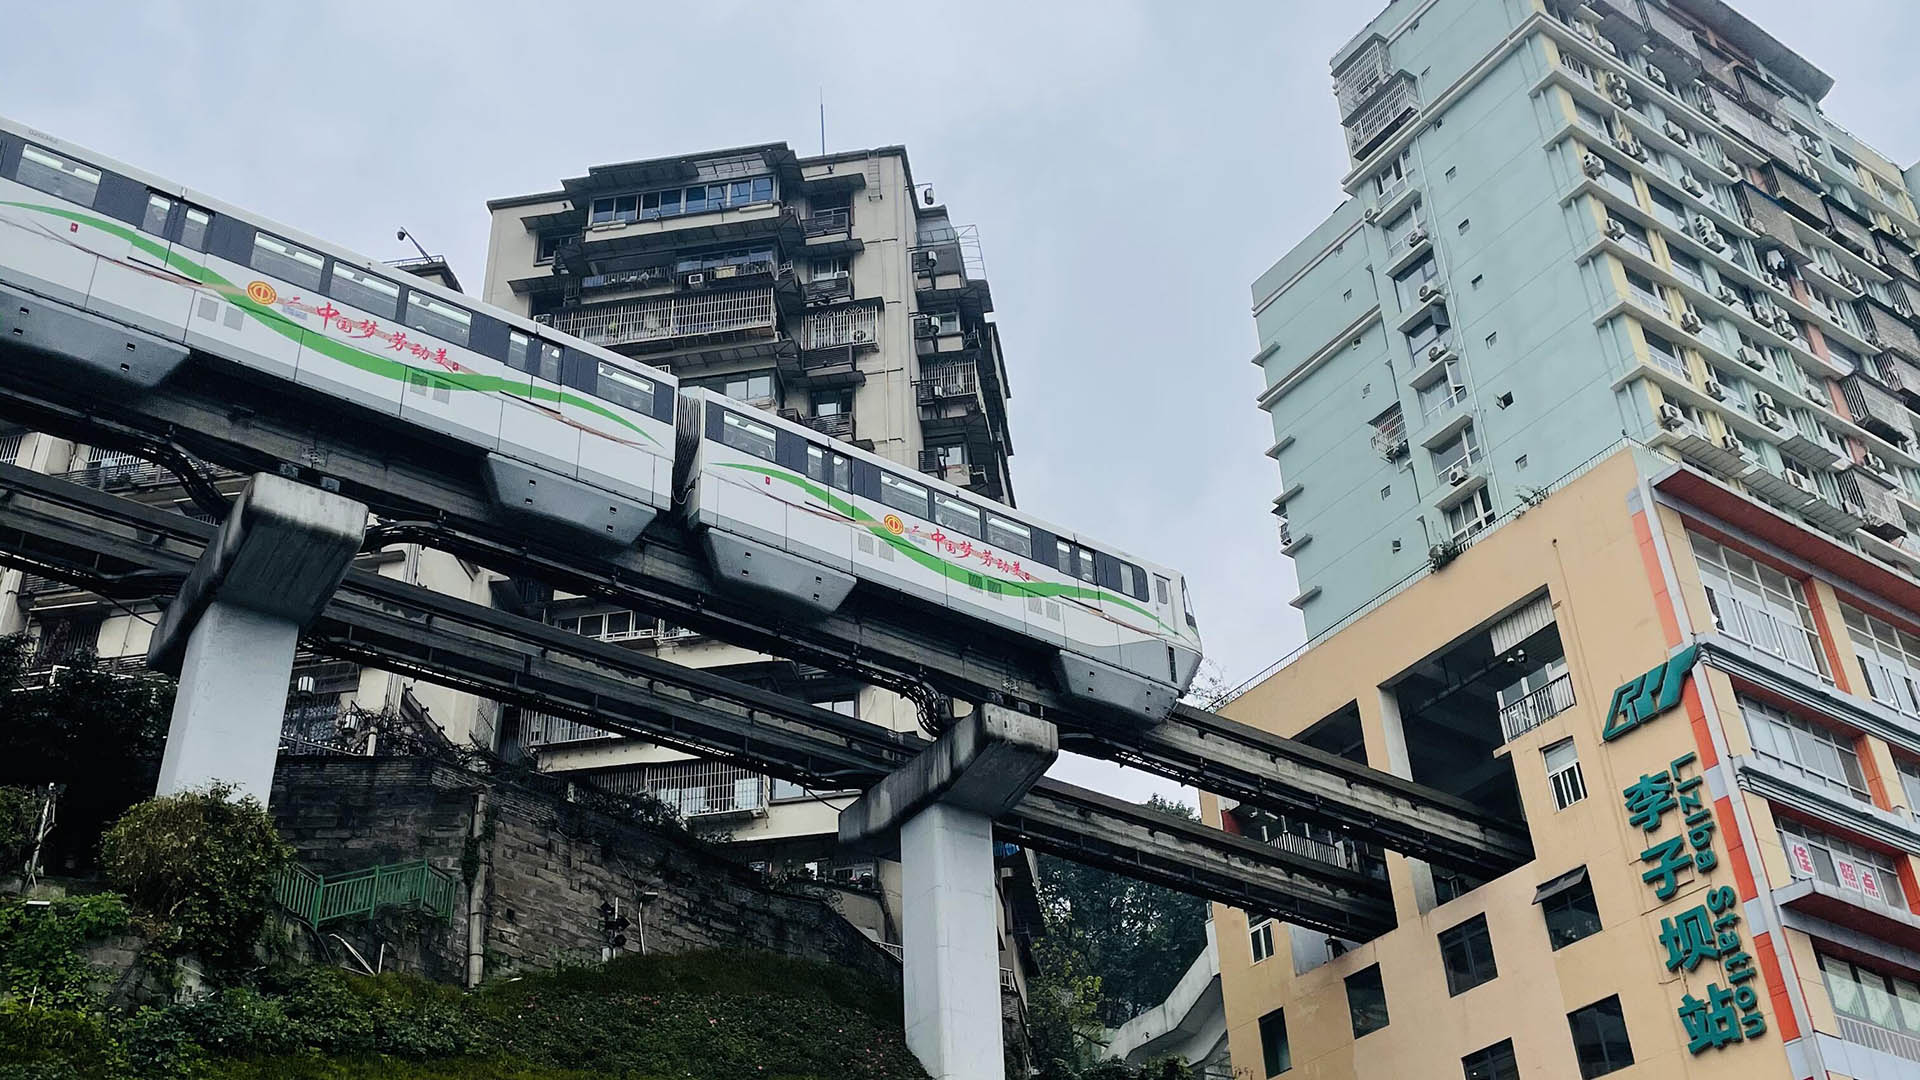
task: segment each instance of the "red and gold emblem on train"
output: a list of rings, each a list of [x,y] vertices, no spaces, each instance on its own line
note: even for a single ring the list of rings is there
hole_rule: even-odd
[[[887,514],[883,520],[884,526],[893,534],[897,536],[904,533],[905,527],[901,518],[894,514]]]
[[[250,283],[247,287],[247,296],[254,302],[262,306],[271,306],[278,300],[277,292],[273,286],[266,282],[257,280]]]

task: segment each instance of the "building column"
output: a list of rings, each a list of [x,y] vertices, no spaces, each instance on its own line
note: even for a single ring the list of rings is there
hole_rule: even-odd
[[[154,632],[148,655],[149,666],[178,677],[179,683],[156,794],[167,795],[221,781],[265,803],[269,796],[299,631],[323,610],[360,547],[369,511],[363,504],[271,474],[254,475]]]
[[[993,852],[992,820],[1015,804],[1042,775],[1058,754],[1058,732],[1051,723],[998,707],[981,706],[959,720],[918,757],[871,788],[840,815],[840,838],[844,844],[899,858],[902,865],[904,1025],[908,1046],[935,1080],[986,1080],[1004,1076],[1004,1053],[1000,1002],[997,880]]]

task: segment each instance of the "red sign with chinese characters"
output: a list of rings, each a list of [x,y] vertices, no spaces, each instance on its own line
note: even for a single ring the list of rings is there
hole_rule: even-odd
[[[1808,876],[1815,876],[1815,867],[1808,847],[1805,843],[1794,842],[1790,845],[1789,852],[1795,868],[1802,874]]]

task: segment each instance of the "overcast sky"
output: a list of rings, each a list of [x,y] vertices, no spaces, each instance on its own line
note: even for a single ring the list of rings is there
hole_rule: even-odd
[[[490,198],[548,190],[591,165],[784,139],[803,155],[820,149],[819,96],[824,95],[829,150],[901,143],[958,222],[978,225],[1010,370],[1014,485],[1021,506],[1188,573],[1209,652],[1235,682],[1301,643],[1295,582],[1267,508],[1278,487],[1267,418],[1257,410],[1249,284],[1338,204],[1346,161],[1326,62],[1384,3],[1322,0],[909,4],[641,3],[284,4],[183,2],[12,4],[0,81],[0,112],[377,258],[412,255],[393,235],[403,225],[450,260],[472,293],[481,287]],[[1920,5],[1908,0],[1736,0],[1734,4],[1839,80],[1825,107],[1834,118],[1903,165],[1920,156],[1920,93],[1910,44],[1920,38]],[[1135,796],[1145,787],[1106,777],[1111,789]]]

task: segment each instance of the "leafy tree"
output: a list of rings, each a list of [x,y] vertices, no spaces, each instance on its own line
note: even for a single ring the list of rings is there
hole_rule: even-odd
[[[0,755],[0,784],[39,788],[51,782],[62,785],[57,825],[42,861],[49,867],[89,868],[100,832],[134,803],[154,790],[173,701],[173,682],[157,677],[136,677],[102,671],[84,656],[63,667],[56,678],[27,677],[32,643],[24,634],[0,638],[0,744],[9,751]]]
[[[293,857],[293,848],[280,837],[267,810],[253,797],[234,800],[232,786],[216,782],[204,789],[151,799],[130,809],[103,837],[100,862],[108,880],[150,921],[153,948],[163,956],[197,955],[210,971],[231,972],[247,964],[272,906],[271,890],[280,872]]]

